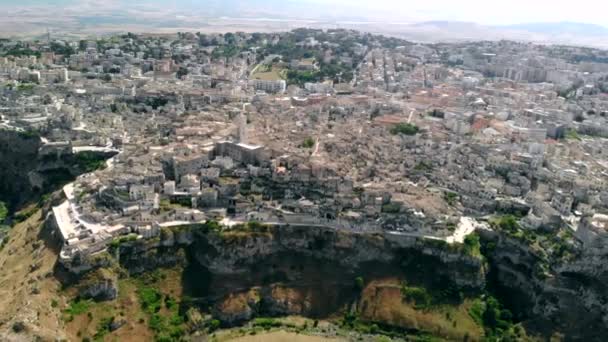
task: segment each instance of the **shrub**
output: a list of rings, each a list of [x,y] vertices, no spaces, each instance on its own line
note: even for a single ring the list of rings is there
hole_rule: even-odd
[[[419,128],[416,126],[412,124],[406,123],[399,123],[394,126],[390,129],[390,133],[394,135],[400,134],[407,135],[415,135],[419,132]]]
[[[104,336],[108,334],[110,331],[110,327],[114,321],[114,317],[107,317],[102,319],[101,319],[99,323],[97,328],[97,332],[95,333],[94,338],[96,340],[102,340]]]
[[[399,204],[395,203],[389,203],[382,206],[382,212],[385,213],[395,214],[400,212],[401,208],[401,207]]]
[[[138,292],[139,298],[143,309],[147,312],[152,314],[158,312],[161,306],[161,301],[162,295],[155,289],[151,287],[142,287]]]
[[[309,137],[307,137],[302,144],[302,147],[307,148],[312,148],[315,144],[315,142],[313,138]]]
[[[8,215],[8,209],[5,204],[4,202],[0,201],[0,223],[1,223],[5,220]]]
[[[24,210],[20,211],[14,215],[14,221],[17,223],[23,222],[29,218],[37,212],[38,208],[34,206]]]
[[[362,290],[364,287],[364,281],[363,277],[360,276],[355,279],[355,285],[358,290]]]
[[[256,318],[253,323],[255,327],[256,325],[265,329],[269,329],[273,327],[279,327],[283,324],[282,323],[272,318]]]
[[[209,329],[209,333],[210,332],[214,331],[220,328],[221,324],[221,323],[218,319],[214,319],[209,322],[208,331]]]
[[[444,199],[446,202],[447,203],[452,206],[455,205],[458,198],[458,194],[453,192],[446,192],[444,195]]]
[[[478,235],[476,234],[469,234],[469,235],[465,237],[464,242],[465,252],[466,252],[470,255],[477,256],[481,256],[480,247],[481,249],[480,239]]]
[[[64,312],[69,315],[72,316],[76,316],[84,313],[88,311],[91,304],[92,304],[92,300],[85,300],[77,299],[73,301],[72,301],[69,306]]]
[[[420,287],[410,287],[403,285],[401,290],[402,294],[405,298],[407,300],[414,303],[416,309],[425,309],[429,307],[432,303],[432,298],[430,294],[424,288]]]
[[[514,232],[518,230],[519,229],[519,225],[515,216],[511,215],[506,215],[490,221],[490,223],[494,228],[498,228],[504,231],[510,232]]]
[[[76,154],[75,159],[77,165],[86,172],[91,172],[105,167],[105,159],[91,152],[83,152]]]
[[[420,162],[414,166],[414,170],[417,171],[425,172],[426,171],[432,171],[432,166],[429,164],[423,161],[421,162]]]

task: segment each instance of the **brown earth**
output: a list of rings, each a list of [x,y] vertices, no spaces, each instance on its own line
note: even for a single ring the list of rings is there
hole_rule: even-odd
[[[61,292],[61,286],[52,273],[57,259],[58,247],[49,242],[53,240],[50,232],[42,227],[43,223],[42,211],[38,210],[25,221],[14,226],[8,234],[8,242],[0,252],[0,309],[0,340],[7,341],[21,341],[25,340],[24,334],[31,336],[39,336],[43,341],[65,338],[63,322],[60,318],[61,313],[60,309],[65,303],[66,299]],[[14,330],[15,323],[23,323],[26,330],[18,334]]]

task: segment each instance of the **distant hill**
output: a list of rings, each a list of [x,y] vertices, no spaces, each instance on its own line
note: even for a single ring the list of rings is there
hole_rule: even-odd
[[[561,35],[565,34],[572,35],[601,36],[608,36],[608,28],[600,25],[571,22],[556,22],[554,23],[529,23],[504,26],[500,26],[497,28],[519,30],[537,33],[556,35]]]
[[[473,22],[457,21],[423,21],[425,22],[420,22],[413,24],[413,26],[420,27],[431,26],[444,29],[451,28],[460,28],[464,29],[469,28],[475,28],[481,26],[478,24]]]

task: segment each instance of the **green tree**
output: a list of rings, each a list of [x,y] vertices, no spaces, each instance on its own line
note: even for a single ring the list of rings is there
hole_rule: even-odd
[[[358,290],[362,290],[363,289],[365,284],[364,281],[363,277],[360,276],[355,279],[355,285]]]
[[[313,138],[309,137],[307,137],[304,141],[302,145],[302,147],[307,148],[312,148],[315,144],[315,142]]]
[[[181,78],[180,79],[185,76],[188,75],[188,69],[184,67],[180,67],[176,74],[177,78]]]
[[[8,209],[5,203],[1,201],[0,202],[0,222],[1,224],[5,220],[8,215]]]
[[[390,133],[394,135],[400,134],[409,135],[414,135],[418,133],[420,129],[416,126],[412,124],[406,123],[399,123],[394,126],[390,129]]]
[[[481,256],[480,247],[481,249],[480,239],[478,235],[474,233],[465,237],[464,241],[465,251],[469,254],[475,256]]]

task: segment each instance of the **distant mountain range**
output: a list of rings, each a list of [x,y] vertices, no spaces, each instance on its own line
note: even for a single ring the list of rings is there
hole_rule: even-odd
[[[533,23],[499,26],[460,21],[417,21],[406,13],[387,13],[386,6],[348,7],[346,0],[337,2],[317,0],[166,0],[113,0],[105,2],[94,0],[56,0],[52,1],[34,0],[0,0],[0,11],[6,14],[0,18],[0,36],[39,37],[45,35],[47,28],[58,37],[79,37],[120,32],[161,32],[165,33],[181,31],[221,32],[230,31],[283,31],[303,26],[315,28],[346,28],[396,36],[414,41],[427,42],[449,42],[504,39],[549,44],[579,45],[608,48],[608,28],[600,25],[572,22]],[[378,19],[391,17],[400,19]]]
[[[385,29],[406,38],[422,41],[443,41],[447,42],[454,41],[477,40],[498,40],[502,39],[533,42],[545,44],[560,44],[590,46],[604,48],[608,48],[608,28],[600,25],[570,22],[538,23],[529,23],[501,26],[493,26],[483,25],[471,22],[449,21],[426,21],[392,28],[390,24],[384,25]]]
[[[570,22],[557,22],[553,23],[528,23],[498,27],[503,28],[516,30],[520,30],[537,33],[548,34],[569,34],[578,35],[601,36],[608,36],[608,28],[603,26],[593,24]]]

